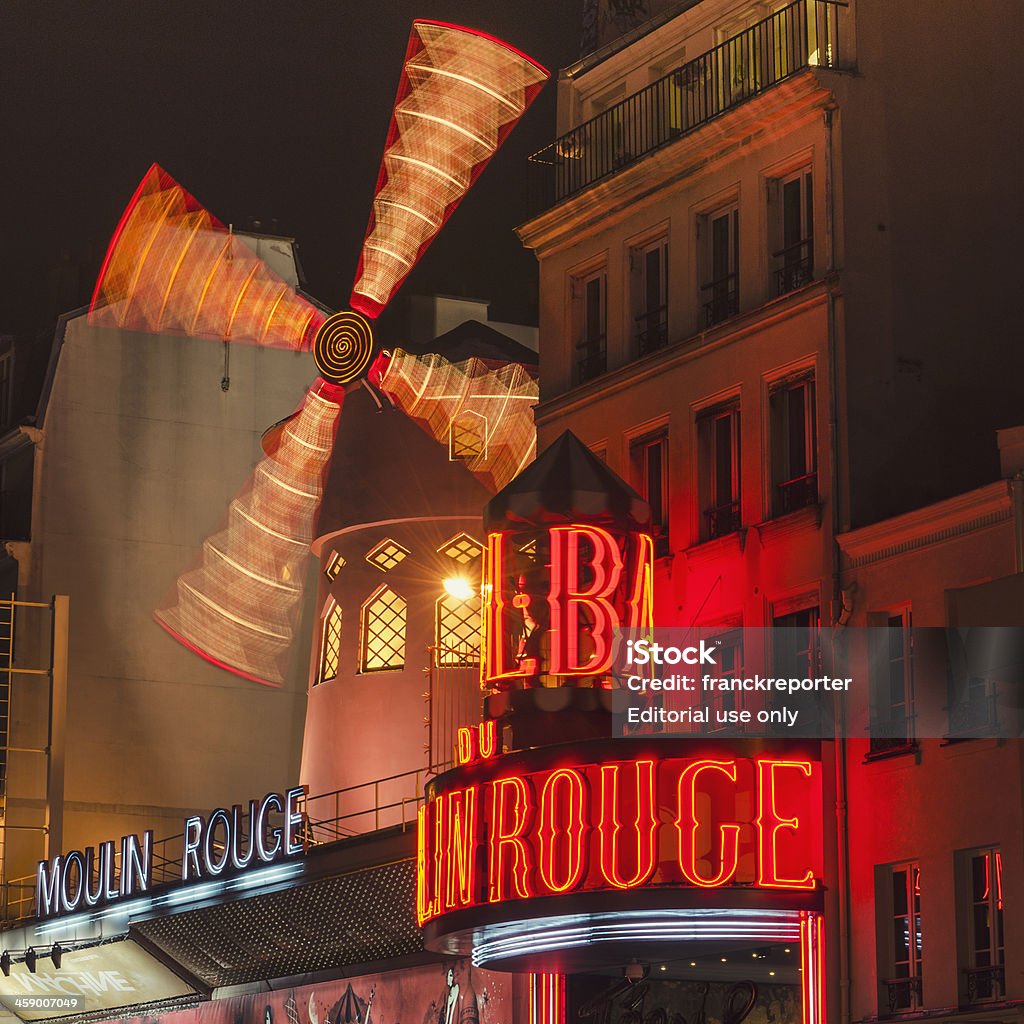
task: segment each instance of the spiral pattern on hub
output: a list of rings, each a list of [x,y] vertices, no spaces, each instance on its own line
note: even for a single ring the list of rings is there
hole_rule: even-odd
[[[374,354],[373,332],[370,322],[364,317],[353,311],[344,311],[335,314],[325,321],[317,333],[314,344],[314,360],[320,374],[325,380],[337,384],[344,384],[355,380],[364,374],[370,365]]]

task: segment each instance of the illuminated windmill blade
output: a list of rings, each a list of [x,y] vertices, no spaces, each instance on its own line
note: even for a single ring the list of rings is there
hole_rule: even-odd
[[[293,349],[308,349],[326,315],[304,299],[156,163],[147,172],[123,214],[109,246],[90,304],[90,323],[144,332],[177,334]]]
[[[156,620],[175,637],[210,662],[244,677],[272,685],[281,685],[301,599],[307,558],[320,505],[325,474],[335,440],[343,391],[320,380],[311,387],[297,413],[277,433],[273,450],[258,463],[247,488],[230,504],[227,527],[204,542],[199,563],[179,577],[168,605],[156,612]]]
[[[534,458],[536,443],[533,409],[539,398],[538,380],[520,363],[497,364],[477,357],[454,363],[435,353],[414,355],[397,348],[384,369],[379,385],[412,420],[449,450],[450,457],[464,462],[486,485],[498,492]]]
[[[416,21],[413,25],[373,203],[373,209],[349,305],[372,318],[379,314],[549,77],[544,68],[504,42],[468,29],[430,21]]]

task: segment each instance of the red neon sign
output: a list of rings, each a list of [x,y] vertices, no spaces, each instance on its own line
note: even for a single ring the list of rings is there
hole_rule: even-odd
[[[528,573],[523,573],[508,533],[491,533],[488,538],[485,561],[484,656],[481,669],[483,684],[500,686],[543,674],[559,677],[601,676],[609,672],[614,660],[617,630],[649,628],[653,622],[653,541],[648,535],[635,532],[615,534],[599,526],[578,524],[541,530],[535,540],[538,554]]]
[[[633,762],[562,764],[510,774],[507,754],[454,771],[448,778],[471,771],[473,784],[432,794],[420,814],[418,908],[421,924],[450,911],[476,905],[587,891],[659,886],[710,889],[734,886],[796,891],[815,889],[821,876],[820,832],[815,825],[821,810],[820,769],[817,761],[767,756],[721,758],[644,756]]]

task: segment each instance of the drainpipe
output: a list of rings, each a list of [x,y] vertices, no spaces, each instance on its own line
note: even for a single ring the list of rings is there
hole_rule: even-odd
[[[846,764],[847,760],[845,705],[839,700],[836,713],[835,766],[837,840],[839,980],[840,1023],[847,1024],[851,1021],[850,921],[849,902],[849,843]],[[829,285],[827,300],[827,328],[829,391],[829,436],[831,504],[833,597],[842,608],[837,626],[845,626],[852,610],[852,595],[842,591],[838,537],[841,524],[840,511],[838,424],[839,389],[837,368],[836,313],[838,290],[834,282]],[[824,207],[827,263],[826,276],[830,278],[836,273],[834,119],[839,106],[833,100],[823,111],[825,139],[825,200]]]
[[[1015,572],[1019,574],[1024,574],[1024,469],[1018,471],[1009,481],[1010,493],[1013,513]]]

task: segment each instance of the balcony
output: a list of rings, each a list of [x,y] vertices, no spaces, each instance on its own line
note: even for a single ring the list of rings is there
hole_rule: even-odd
[[[644,356],[665,347],[668,341],[667,305],[663,305],[655,309],[642,313],[635,317],[635,328],[638,356]]]
[[[805,239],[785,249],[772,253],[774,259],[782,264],[775,270],[775,296],[782,296],[805,286],[813,280],[813,239]]]
[[[548,201],[556,204],[692,131],[808,67],[838,67],[840,10],[848,5],[837,0],[798,0],[683,65],[552,142],[529,158],[549,171]]]

